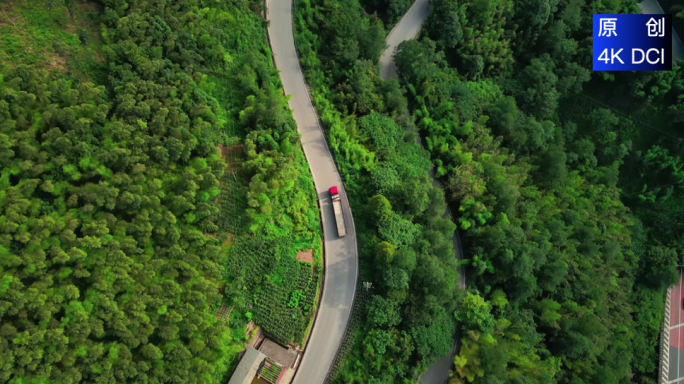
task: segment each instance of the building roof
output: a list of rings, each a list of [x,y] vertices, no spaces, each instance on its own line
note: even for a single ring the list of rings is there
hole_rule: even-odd
[[[251,384],[261,364],[266,357],[264,354],[251,347],[247,347],[246,351],[234,372],[228,384]]]
[[[264,355],[278,364],[291,369],[295,362],[297,357],[297,353],[293,350],[287,349],[283,347],[268,339],[265,339],[261,346],[260,345],[259,351],[264,354]]]

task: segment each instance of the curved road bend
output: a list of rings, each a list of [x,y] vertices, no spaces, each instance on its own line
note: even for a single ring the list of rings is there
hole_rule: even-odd
[[[416,0],[408,11],[387,36],[386,41],[388,46],[380,58],[381,74],[381,78],[385,80],[397,78],[397,69],[393,57],[396,47],[403,41],[415,38],[420,31],[422,24],[429,14],[429,0]],[[449,372],[453,358],[458,349],[460,341],[460,336],[458,330],[454,337],[454,344],[451,351],[448,355],[437,358],[434,364],[430,366],[427,372],[419,377],[420,382],[424,384],[443,384],[447,381]],[[459,261],[463,259],[463,255],[459,236],[457,230],[452,239],[455,256]],[[461,267],[459,270],[459,285],[464,291],[466,288],[466,283],[465,270]],[[453,217],[448,206],[444,216]],[[438,182],[434,178],[434,170],[430,170],[430,174],[436,184]],[[418,142],[422,145],[419,135]]]
[[[289,104],[298,127],[304,152],[312,174],[320,205],[324,237],[325,265],[323,281],[323,289],[318,310],[307,346],[300,365],[294,378],[293,384],[322,384],[331,368],[344,336],[350,317],[355,293],[358,274],[358,256],[355,230],[348,199],[308,92],[295,48],[292,19],[292,0],[267,0],[267,18],[270,22],[268,31],[276,66],[279,71],[285,93],[292,95]],[[342,201],[342,205],[348,234],[343,238],[338,237],[334,214],[328,189],[334,185],[338,186]]]
[[[397,78],[397,68],[394,62],[393,57],[396,47],[405,40],[412,39],[417,36],[425,19],[429,16],[429,0],[416,0],[409,10],[391,31],[385,40],[388,46],[380,58],[381,76],[385,80]],[[418,379],[424,384],[441,384],[446,383],[453,358],[458,348],[459,338],[458,333],[455,337],[455,343],[450,355],[438,358],[434,364]],[[651,14],[660,14],[664,13],[657,0],[647,0],[638,4],[642,9],[642,13]],[[684,59],[684,45],[675,31],[673,29],[673,58]],[[455,254],[458,260],[462,260],[462,250],[457,231],[453,238]],[[460,268],[459,285],[462,289],[466,288],[464,268]],[[451,212],[447,206],[447,214],[451,216]],[[431,172],[432,177],[435,173]]]
[[[386,38],[387,48],[384,50],[380,59],[381,71],[381,78],[386,80],[392,78],[397,78],[397,68],[392,57],[397,46],[403,41],[415,38],[418,34],[421,28],[423,21],[429,16],[429,0],[416,0],[406,13],[390,32]]]

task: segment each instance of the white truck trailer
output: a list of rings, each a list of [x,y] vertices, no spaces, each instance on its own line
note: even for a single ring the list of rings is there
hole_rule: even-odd
[[[331,196],[334,211],[338,233],[339,237],[343,237],[346,236],[346,228],[343,215],[340,196],[337,188],[338,187],[334,186],[329,189]]]

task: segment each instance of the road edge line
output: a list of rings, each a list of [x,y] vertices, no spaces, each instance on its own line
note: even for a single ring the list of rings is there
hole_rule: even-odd
[[[304,72],[301,67],[300,55],[297,49],[294,19],[294,5],[296,0],[290,0],[293,4],[291,7],[292,33],[295,52],[297,59],[297,65],[302,75],[308,99],[323,135],[326,148],[331,157],[337,177],[340,181],[340,186],[343,199],[349,208],[351,226],[353,233],[355,257],[355,272],[352,297],[349,312],[342,337],[330,367],[323,382],[327,381],[336,359],[339,354],[345,339],[348,333],[352,317],[352,313],[357,299],[357,289],[359,273],[358,250],[358,245],[353,215],[344,184],[338,170],[328,144],[323,125],[313,103],[313,100]],[[325,262],[328,254],[327,243],[323,226],[324,221],[322,208],[319,198],[317,201],[321,218],[321,223],[323,234],[324,251],[323,260],[323,272],[321,278],[321,301],[323,297],[325,288],[325,275],[329,272]],[[280,73],[282,73],[277,67],[271,39],[271,30],[269,14],[269,0],[264,0],[264,17],[266,22],[267,38],[271,52],[271,57],[274,68]],[[310,337],[314,330],[319,316],[320,304],[319,300],[316,310],[306,344],[302,346],[300,365],[303,361]],[[312,181],[315,182],[308,157],[302,146],[302,150],[309,166],[309,170],[312,176]],[[288,96],[284,88],[284,84],[281,84],[283,95]],[[298,370],[297,368],[291,381],[293,382],[297,376]]]

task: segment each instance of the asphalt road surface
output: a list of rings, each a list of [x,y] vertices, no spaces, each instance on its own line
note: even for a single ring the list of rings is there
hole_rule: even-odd
[[[672,39],[673,59],[684,60],[684,45],[682,41],[676,32],[673,27]],[[658,0],[647,0],[638,4],[641,9],[643,14],[663,14],[665,13],[657,1]]]
[[[385,80],[397,78],[397,70],[393,57],[396,47],[403,41],[415,38],[418,34],[424,21],[429,15],[429,0],[416,0],[409,10],[389,33],[386,39],[387,47],[381,56],[380,60],[381,70],[381,77]],[[419,377],[420,382],[424,384],[442,384],[447,381],[450,368],[455,354],[458,350],[460,341],[460,333],[454,334],[454,344],[450,353],[445,356],[437,358],[434,364],[430,366],[427,372]],[[455,256],[459,262],[463,258],[460,240],[457,231],[452,238]],[[464,268],[459,268],[459,286],[465,290],[466,286],[466,280]],[[448,206],[445,216],[452,216]],[[431,170],[430,175],[434,178],[434,171]],[[418,138],[419,143],[422,145],[420,138]]]
[[[386,39],[387,47],[380,58],[381,72],[381,79],[397,78],[397,69],[392,56],[397,46],[403,41],[415,38],[419,32],[423,22],[429,15],[429,0],[416,0],[407,12],[389,33]]]
[[[347,196],[326,141],[315,110],[312,104],[295,49],[292,24],[292,0],[267,0],[267,18],[270,22],[268,31],[276,66],[279,71],[285,93],[292,95],[289,104],[298,127],[305,155],[309,164],[321,208],[321,212],[324,235],[325,266],[323,290],[313,328],[301,362],[294,379],[293,384],[322,384],[331,368],[344,336],[351,313],[358,274],[358,256],[355,230]],[[334,214],[328,189],[338,185],[348,234],[343,238],[338,237]]]

